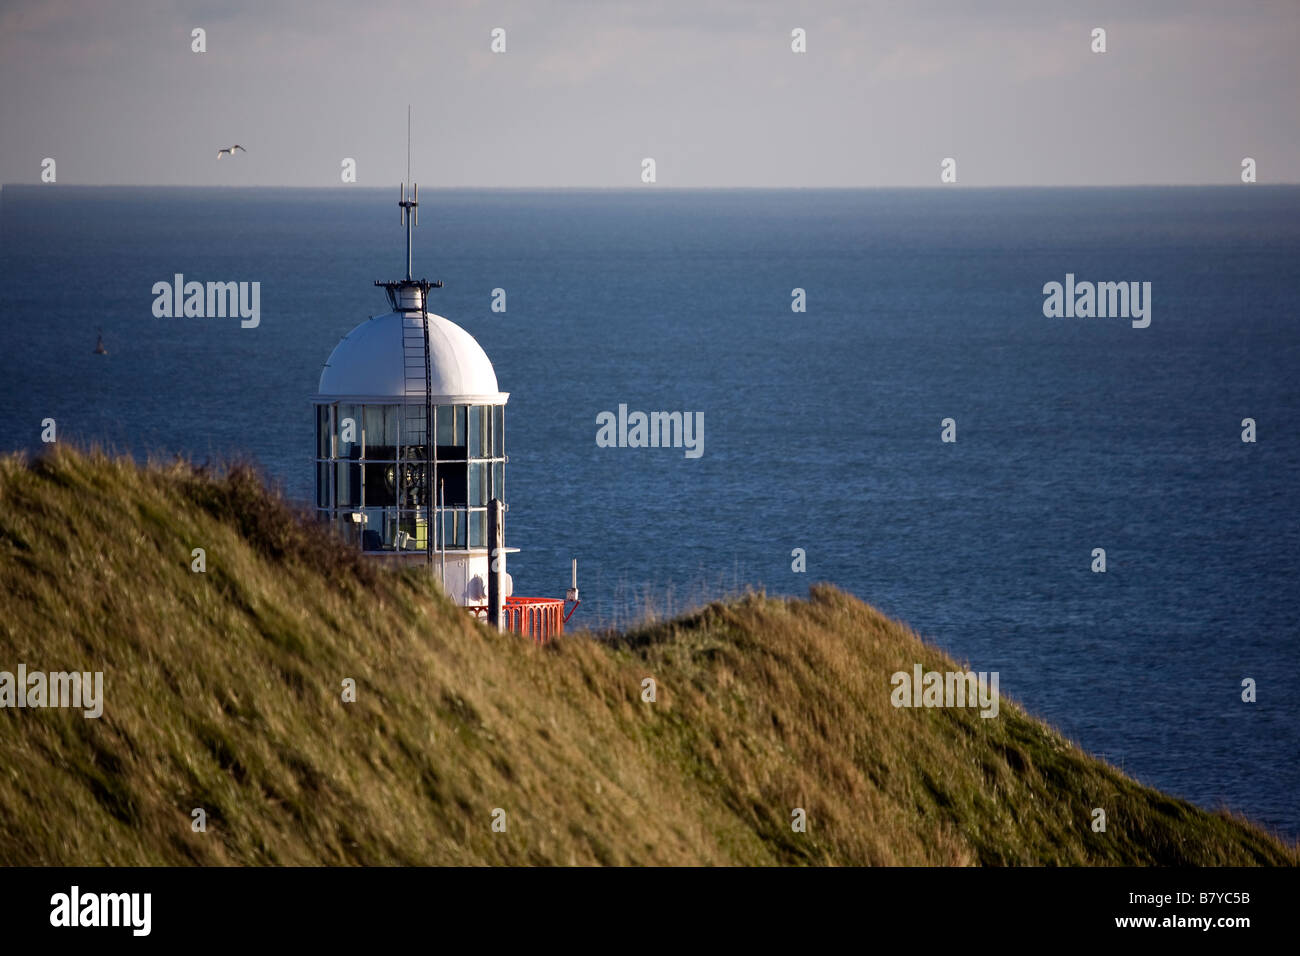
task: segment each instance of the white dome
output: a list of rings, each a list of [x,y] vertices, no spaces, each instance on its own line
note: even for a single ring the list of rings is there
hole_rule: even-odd
[[[414,394],[422,397],[424,390],[423,361],[419,313],[390,312],[375,317],[354,328],[335,348],[324,366],[319,383],[319,395],[360,399],[392,399]],[[479,344],[469,333],[446,318],[428,313],[433,398],[434,402],[478,404],[505,404],[508,394],[500,392],[492,364]],[[404,324],[412,345],[412,360],[419,360],[411,369],[411,389],[406,388],[405,369]]]

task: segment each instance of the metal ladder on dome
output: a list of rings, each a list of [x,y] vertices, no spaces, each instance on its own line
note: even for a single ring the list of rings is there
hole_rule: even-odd
[[[421,289],[421,313],[402,313],[403,364],[404,368],[403,444],[405,448],[424,447],[424,457],[419,471],[421,480],[418,488],[409,489],[415,492],[416,500],[405,505],[409,508],[425,507],[425,514],[437,518],[431,487],[434,470],[433,432],[435,427],[432,400],[431,362],[428,327],[427,290]],[[432,569],[437,525],[436,520],[429,520],[426,525],[425,548],[427,566]],[[408,494],[408,483],[403,479],[400,493],[403,498]]]
[[[409,200],[404,181],[399,192],[402,224],[406,227],[406,278],[400,281],[374,283],[385,288],[393,310],[401,313],[403,364],[404,373],[401,436],[402,457],[396,467],[395,480],[399,519],[404,512],[413,516],[417,529],[422,508],[425,521],[424,548],[427,566],[432,570],[440,511],[434,504],[433,486],[435,456],[434,439],[435,429],[427,302],[428,290],[441,287],[443,282],[412,279],[412,227],[418,223],[418,185],[413,184]],[[407,293],[419,289],[419,315],[407,310]],[[410,109],[408,105],[408,177],[410,165]],[[409,455],[409,450],[422,447],[423,454],[419,459]],[[419,484],[407,479],[413,469]]]

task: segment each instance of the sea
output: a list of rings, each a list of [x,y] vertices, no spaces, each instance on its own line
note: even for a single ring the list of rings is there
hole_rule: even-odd
[[[1300,835],[1300,659],[1300,187],[1237,184],[1229,187],[850,190],[424,190],[414,241],[415,275],[444,280],[430,307],[474,334],[493,361],[507,404],[507,534],[516,593],[562,597],[576,557],[582,602],[570,626],[616,627],[750,589],[800,597],[812,582],[829,581],[900,619],[973,670],[999,672],[1001,692],[1130,775],[1210,808],[1228,808],[1292,839]],[[312,498],[313,396],[323,363],[343,335],[387,306],[374,281],[401,278],[406,259],[396,188],[270,189],[102,188],[49,185],[0,189],[0,450],[39,452],[43,420],[55,418],[59,439],[147,456],[218,462],[251,457],[291,499]],[[247,329],[235,318],[155,318],[152,287],[180,273],[188,280],[260,282],[260,324]],[[1070,282],[1150,282],[1149,326],[1125,318],[1047,317],[1045,285]],[[703,414],[703,450],[598,446],[599,415],[633,410]]]

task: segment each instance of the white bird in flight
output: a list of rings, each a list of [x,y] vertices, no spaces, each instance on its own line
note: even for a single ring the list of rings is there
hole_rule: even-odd
[[[218,160],[222,158],[223,154],[229,154],[233,156],[235,150],[247,151],[245,148],[238,144],[232,146],[219,149],[217,155]]]

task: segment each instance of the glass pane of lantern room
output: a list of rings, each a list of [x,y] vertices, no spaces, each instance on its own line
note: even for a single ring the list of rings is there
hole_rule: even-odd
[[[469,487],[468,504],[472,507],[481,507],[486,505],[488,500],[488,475],[486,462],[472,462],[469,466]]]
[[[363,414],[365,447],[365,457],[370,460],[392,460],[396,457],[394,448],[385,442],[385,406],[377,405],[365,405]]]
[[[346,462],[339,462],[336,467],[337,506],[342,507],[354,507],[360,505],[360,465],[351,464]]]
[[[387,446],[396,447],[399,439],[399,431],[401,420],[401,414],[398,406],[388,405],[383,407],[384,431],[384,439],[383,444]]]
[[[464,549],[466,545],[466,511],[449,509],[443,512],[444,543],[447,549]]]
[[[330,436],[330,416],[331,406],[327,404],[317,405],[317,458],[324,458],[329,457]]]
[[[435,473],[435,495],[440,495],[443,502],[448,506],[464,506],[467,502],[467,467],[464,463],[456,462],[438,464]]]
[[[398,406],[392,406],[390,410],[397,420],[394,429],[398,432],[402,446],[402,458],[409,460],[424,460],[426,453],[424,448],[426,436],[425,429],[426,410],[422,404],[408,403]]]
[[[454,445],[453,422],[454,406],[437,406],[436,413],[436,444],[440,446],[449,446]]]
[[[396,482],[397,464],[389,462],[365,464],[365,489],[366,505],[371,506],[390,507],[397,504]]]
[[[493,457],[499,458],[504,456],[504,405],[492,406],[493,412],[492,438],[493,446]]]
[[[437,422],[436,453],[439,461],[462,462],[467,459],[466,432],[466,406],[439,406],[437,410]]]
[[[471,458],[489,458],[490,447],[489,437],[489,406],[480,406],[468,407],[468,426],[469,454]]]
[[[487,531],[487,511],[471,511],[469,515],[469,548],[481,548],[486,547]]]

